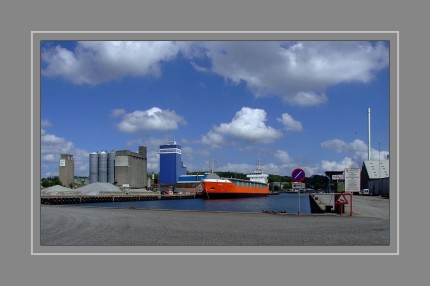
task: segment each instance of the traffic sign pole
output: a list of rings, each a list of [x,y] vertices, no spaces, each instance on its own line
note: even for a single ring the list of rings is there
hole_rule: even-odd
[[[334,204],[339,205],[340,213],[340,215],[342,215],[342,211],[344,207],[345,204],[350,204],[350,216],[352,216],[352,193],[348,193],[350,196],[350,201],[349,203],[345,196],[345,193],[341,193]]]
[[[297,168],[293,170],[291,176],[292,180],[297,183],[302,182],[303,182],[305,178],[305,174],[304,170],[300,168]],[[300,209],[301,211],[300,202],[300,189],[298,189],[298,215],[300,215]]]
[[[302,182],[305,178],[305,173],[303,169],[297,168],[292,171],[292,175],[291,176],[293,181],[296,182]]]

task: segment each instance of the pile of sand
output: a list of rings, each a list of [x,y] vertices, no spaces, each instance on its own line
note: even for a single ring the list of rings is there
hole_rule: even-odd
[[[125,190],[121,190],[119,187],[114,185],[110,183],[104,183],[96,182],[77,189],[72,189],[68,188],[58,185],[52,187],[41,189],[42,195],[72,195],[76,194],[93,196],[97,196],[102,194],[115,193],[124,193]],[[154,193],[145,189],[128,189],[127,191],[129,194],[136,193]]]
[[[74,190],[69,188],[68,188],[58,185],[57,185],[50,187],[46,188],[45,187],[42,191],[50,193],[55,192],[69,192]]]
[[[67,188],[59,185],[56,185],[51,187],[45,188],[41,190],[42,194],[53,195],[60,195],[73,194],[77,194],[79,190]]]
[[[117,193],[121,192],[120,188],[110,183],[105,183],[95,182],[97,183],[92,183],[81,188],[77,189],[81,194],[82,195],[100,195],[100,193]]]

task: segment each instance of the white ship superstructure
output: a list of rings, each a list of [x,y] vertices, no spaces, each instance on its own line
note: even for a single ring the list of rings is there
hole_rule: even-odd
[[[263,173],[263,171],[260,165],[260,163],[259,162],[255,171],[247,175],[247,177],[251,180],[249,181],[264,183],[268,184],[268,174]]]

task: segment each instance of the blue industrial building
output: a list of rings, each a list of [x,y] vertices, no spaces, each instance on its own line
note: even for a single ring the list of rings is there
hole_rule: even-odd
[[[181,175],[179,178],[178,183],[191,183],[200,182],[208,175]]]
[[[175,141],[172,141],[167,143],[169,144],[159,146],[160,148],[159,152],[160,158],[160,169],[159,180],[160,184],[176,184],[179,180],[179,176],[187,174],[187,169],[183,165],[181,157],[181,146],[177,145]]]

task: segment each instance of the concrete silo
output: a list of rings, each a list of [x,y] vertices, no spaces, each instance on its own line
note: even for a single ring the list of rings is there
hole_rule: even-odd
[[[147,148],[143,146],[139,146],[139,153],[132,152],[128,150],[117,150],[115,154],[115,177],[118,185],[127,185],[131,188],[146,188],[147,184]]]
[[[64,187],[69,187],[73,186],[74,180],[74,162],[73,155],[67,154],[61,154],[60,157],[59,178]]]
[[[89,178],[90,176],[89,181],[90,185],[92,183],[98,182],[98,173],[99,169],[98,160],[98,153],[94,152],[92,153],[90,153],[89,161],[90,159],[89,166],[90,171]]]
[[[105,183],[107,182],[108,176],[108,166],[107,168],[108,162],[108,156],[107,152],[103,151],[102,151],[97,155],[99,155],[98,159],[99,169],[98,177],[99,175],[98,182]]]
[[[110,151],[112,152],[108,153],[107,170],[107,179],[108,183],[114,184],[115,182],[115,156],[116,152],[114,151]]]

